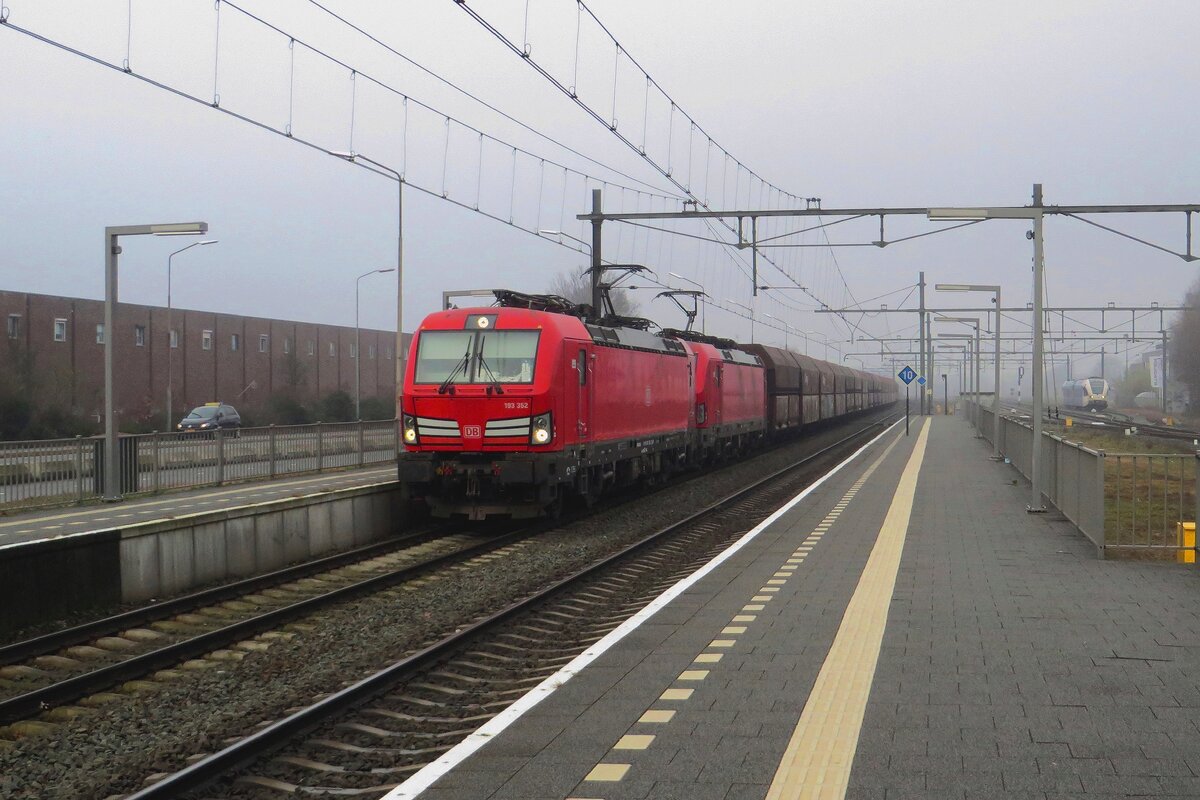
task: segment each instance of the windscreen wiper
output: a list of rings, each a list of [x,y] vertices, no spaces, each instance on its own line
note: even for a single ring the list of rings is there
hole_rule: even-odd
[[[504,391],[499,380],[485,360],[483,354],[486,337],[481,336],[478,357],[479,366],[484,370],[491,380],[491,385],[489,390],[502,395]]]
[[[458,362],[455,367],[439,387],[438,394],[444,394],[451,390],[451,386],[456,377],[468,367],[470,358],[472,343],[469,340],[463,356]]]

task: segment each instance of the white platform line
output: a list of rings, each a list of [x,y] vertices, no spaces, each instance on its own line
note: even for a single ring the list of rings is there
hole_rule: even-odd
[[[719,566],[828,480],[857,458],[899,424],[902,420],[887,428],[797,495],[701,568],[665,591],[637,613],[467,737],[437,760],[425,766],[387,794],[382,800],[409,800],[416,797],[440,778],[465,760],[551,694],[685,591]]]

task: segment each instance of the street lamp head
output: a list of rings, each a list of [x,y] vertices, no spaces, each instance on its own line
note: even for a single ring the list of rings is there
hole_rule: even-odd
[[[199,246],[215,244],[219,242],[219,240],[203,240],[196,243]]]
[[[205,222],[193,222],[191,223],[182,223],[150,225],[148,232],[153,235],[161,236],[174,235],[197,235],[206,233],[209,225]]]
[[[1000,290],[1000,285],[994,285],[956,284],[947,284],[939,283],[934,286],[936,291],[987,292],[996,292]]]
[[[378,273],[389,273],[394,272],[397,270],[394,268],[382,268],[375,271]]]

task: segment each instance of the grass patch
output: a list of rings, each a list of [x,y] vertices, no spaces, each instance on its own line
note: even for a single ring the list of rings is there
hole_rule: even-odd
[[[1187,440],[1159,439],[1142,436],[1128,436],[1105,429],[1078,424],[1069,429],[1060,429],[1053,432],[1066,440],[1082,444],[1091,449],[1102,450],[1107,453],[1164,454],[1194,454],[1197,449]]]
[[[1177,543],[1177,522],[1195,520],[1195,458],[1162,457],[1163,452],[1148,455],[1128,454],[1109,454],[1104,458],[1105,512],[1105,541],[1108,546],[1132,546],[1171,547]]]

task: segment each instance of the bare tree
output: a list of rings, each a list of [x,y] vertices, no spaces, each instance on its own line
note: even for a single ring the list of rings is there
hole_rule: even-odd
[[[559,273],[551,281],[548,288],[548,293],[560,296],[578,304],[590,304],[592,300],[591,277],[587,272],[578,273],[568,270]],[[636,316],[641,306],[629,297],[628,292],[622,289],[615,289],[610,294],[616,314],[623,316]]]
[[[1168,356],[1170,360],[1170,377],[1187,385],[1193,408],[1200,395],[1200,279],[1198,279],[1187,292],[1184,303],[1186,310],[1180,313],[1171,328],[1171,342]]]

